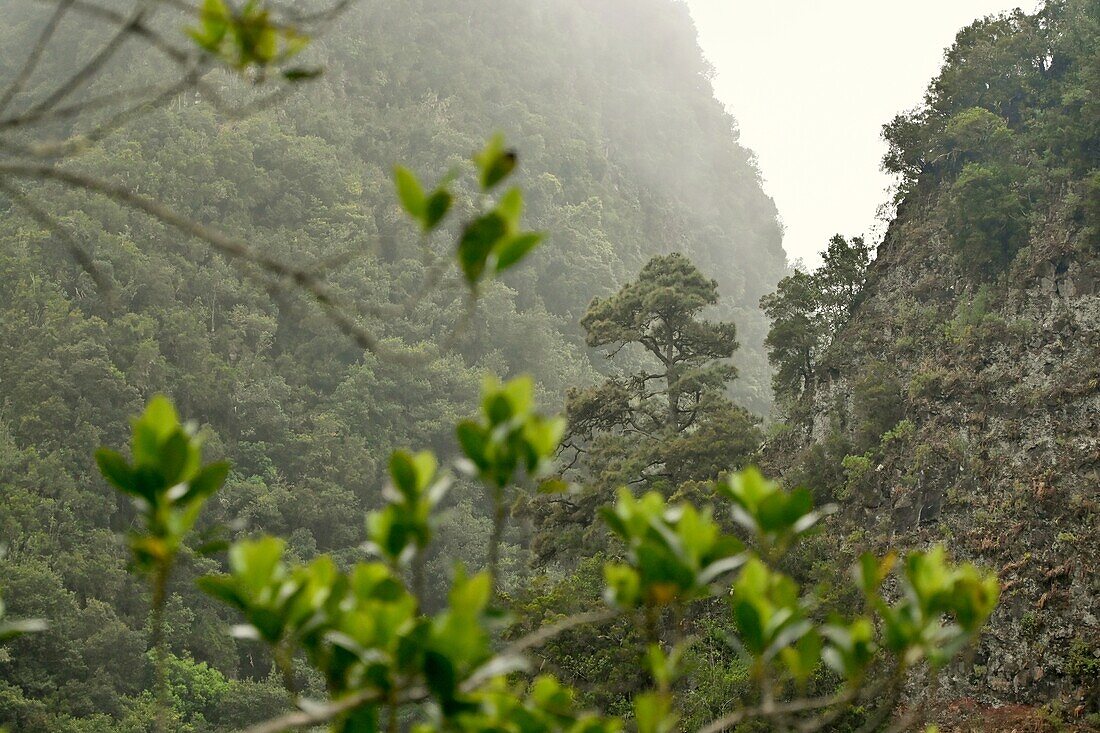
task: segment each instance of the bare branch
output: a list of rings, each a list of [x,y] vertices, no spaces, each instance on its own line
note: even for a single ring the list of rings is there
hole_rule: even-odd
[[[269,108],[288,97],[296,88],[291,84],[284,84],[272,92],[240,105],[234,105],[227,101],[212,85],[201,80],[196,80],[195,86],[207,102],[219,113],[228,119],[239,120]]]
[[[20,93],[34,71],[61,21],[72,6],[73,0],[61,0],[54,12],[43,29],[19,72],[0,98],[0,115],[4,112],[12,100]]]
[[[197,76],[197,72],[176,83],[165,88],[154,96],[141,99],[136,103],[115,113],[89,133],[75,135],[61,142],[49,144],[40,144],[30,148],[30,152],[37,157],[62,158],[76,154],[101,141],[114,131],[154,109],[192,86]]]
[[[28,114],[36,114],[54,107],[92,78],[115,54],[136,26],[140,25],[149,12],[146,6],[146,0],[139,0],[138,6],[97,53],[65,82],[43,100],[31,107]]]
[[[350,5],[351,0],[339,0],[332,7],[308,13],[302,13],[292,6],[279,3],[270,3],[271,7],[290,22],[297,24],[325,23],[335,19]]]
[[[0,191],[10,199],[40,225],[48,229],[64,244],[70,255],[93,280],[101,294],[110,294],[112,290],[111,284],[100,270],[91,257],[76,241],[68,231],[48,213],[36,205],[26,196],[16,188],[0,179]]]
[[[842,694],[797,700],[785,703],[769,703],[754,707],[743,708],[717,719],[698,731],[698,733],[721,733],[747,720],[762,718],[771,718],[787,714],[812,711],[846,703],[853,698],[853,693],[849,691]]]
[[[617,617],[621,614],[613,609],[609,608],[570,616],[554,624],[542,627],[510,644],[500,655],[515,655],[540,646],[564,632],[581,625],[596,624],[611,620]]]
[[[328,316],[341,331],[354,339],[361,348],[378,352],[379,346],[376,338],[359,324],[337,301],[335,296],[319,278],[308,270],[289,265],[256,249],[246,241],[194,221],[154,199],[138,194],[127,188],[95,177],[45,164],[23,163],[0,163],[0,174],[57,181],[70,186],[98,193],[127,206],[141,211],[169,225],[206,242],[224,255],[252,263],[270,273],[289,280],[304,290],[325,309]]]
[[[307,710],[301,710],[286,714],[255,725],[245,729],[242,733],[280,733],[284,731],[312,727],[328,722],[363,705],[383,701],[384,697],[375,690],[365,690],[332,703]],[[404,704],[419,702],[427,698],[427,692],[418,688],[405,693],[398,702]]]
[[[112,9],[101,6],[87,0],[66,0],[73,10],[89,17],[105,21],[117,27],[126,27],[128,32],[144,40],[158,50],[165,56],[178,64],[185,64],[191,56],[187,50],[174,46],[158,33],[149,27],[140,19],[136,22],[125,15]],[[34,0],[38,2],[53,5],[59,0]]]
[[[905,677],[905,665],[899,661],[889,679],[884,685],[887,689],[885,699],[859,730],[859,733],[870,733],[876,730],[886,721],[890,718],[901,696]]]
[[[91,112],[109,107],[118,103],[136,99],[147,98],[149,94],[165,88],[165,84],[151,84],[107,93],[80,102],[47,110],[34,114],[22,114],[0,120],[0,129],[24,126],[36,122],[72,118],[82,113]]]

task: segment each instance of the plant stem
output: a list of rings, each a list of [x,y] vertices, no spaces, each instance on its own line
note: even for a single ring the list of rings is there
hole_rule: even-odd
[[[643,621],[647,642],[651,644],[660,644],[659,625],[659,612],[655,607],[647,605],[644,610]]]
[[[297,704],[298,696],[294,678],[292,656],[284,641],[275,646],[273,652],[273,657],[282,679],[283,685],[287,692],[292,703]]]
[[[156,711],[155,730],[159,733],[168,733],[168,711],[171,703],[170,699],[167,674],[167,650],[164,637],[164,613],[167,596],[168,581],[171,570],[171,560],[165,560],[158,563],[154,572],[151,613],[151,636],[150,643],[154,653],[154,664]]]
[[[412,591],[417,601],[418,607],[421,613],[425,613],[424,602],[424,576],[425,554],[424,549],[419,549],[414,556],[412,564]]]
[[[487,565],[490,575],[492,594],[495,600],[498,594],[499,564],[500,549],[506,517],[506,508],[503,500],[502,489],[498,489],[494,497],[494,509],[492,533],[488,550]]]
[[[398,733],[398,699],[396,690],[392,690],[389,696],[388,705],[388,733]]]

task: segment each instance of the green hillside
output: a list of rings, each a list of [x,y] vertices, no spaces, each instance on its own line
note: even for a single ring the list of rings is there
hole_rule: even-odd
[[[127,569],[124,536],[135,520],[134,508],[101,480],[90,459],[95,446],[125,443],[129,419],[153,393],[164,392],[208,433],[207,453],[235,464],[226,487],[204,516],[204,528],[231,522],[235,534],[263,530],[286,536],[295,559],[329,551],[341,561],[360,556],[363,511],[378,504],[388,453],[401,445],[449,451],[453,424],[473,410],[482,373],[535,375],[544,404],[560,404],[567,386],[596,383],[606,362],[587,351],[578,321],[592,297],[612,294],[654,254],[683,251],[719,283],[721,317],[736,321],[741,348],[734,397],[762,415],[771,405],[758,299],[781,277],[785,266],[774,204],[763,194],[751,154],[738,145],[735,123],[715,100],[686,8],[669,0],[358,3],[308,54],[328,71],[282,104],[242,119],[230,119],[185,94],[78,156],[74,166],[124,183],[197,219],[246,238],[282,261],[320,269],[395,359],[363,352],[297,290],[102,197],[43,184],[29,191],[76,236],[111,286],[101,293],[56,235],[3,199],[0,208],[0,530],[4,598],[12,615],[50,618],[50,631],[11,643],[0,665],[0,719],[20,731],[142,731],[152,715],[145,592]],[[465,161],[497,129],[520,151],[527,224],[552,236],[522,268],[486,288],[472,316],[462,290],[447,280],[426,299],[415,298],[455,232],[422,242],[395,206],[391,169],[399,161],[431,182]],[[194,589],[193,577],[218,568],[214,559],[189,552],[170,590],[166,624],[181,731],[229,730],[269,714],[284,703],[267,658],[254,646],[224,636],[230,616]],[[477,564],[489,527],[484,506],[468,486],[456,489],[431,577],[438,595],[454,558]],[[48,14],[46,7],[5,1],[0,78],[11,78]],[[24,93],[31,100],[97,48],[83,21],[66,21],[58,41],[73,53],[48,55]],[[138,46],[126,48],[96,79],[93,92],[158,77],[163,69]],[[214,72],[207,80],[232,95],[238,82]],[[504,558],[513,567],[524,558],[510,543]]]

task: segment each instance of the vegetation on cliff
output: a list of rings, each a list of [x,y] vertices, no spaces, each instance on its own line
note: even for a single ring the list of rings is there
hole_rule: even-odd
[[[866,283],[840,321],[821,329],[799,328],[806,316],[785,306],[819,297],[811,274],[789,277],[764,304],[775,321],[768,342],[777,371],[777,394],[789,396],[787,425],[776,431],[767,454],[790,482],[806,482],[820,501],[838,501],[841,532],[822,538],[817,557],[841,558],[900,541],[911,547],[946,540],[975,560],[1000,569],[1005,595],[970,673],[944,676],[939,697],[946,702],[968,699],[1047,706],[1045,714],[1076,724],[1097,713],[1096,574],[1088,559],[1099,551],[1100,423],[1100,234],[1095,216],[1100,157],[1100,117],[1096,94],[1100,71],[1100,5],[1093,1],[1050,1],[1032,15],[1021,12],[981,20],[960,33],[922,107],[886,125],[886,168],[898,174],[897,213],[866,274]],[[805,334],[811,334],[815,365],[803,373]]]

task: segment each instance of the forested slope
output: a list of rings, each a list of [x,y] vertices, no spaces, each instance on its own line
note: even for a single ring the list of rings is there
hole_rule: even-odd
[[[763,193],[750,154],[737,144],[734,122],[714,99],[686,8],[671,0],[456,2],[360,2],[310,53],[328,72],[278,107],[236,121],[182,97],[86,152],[74,163],[247,239],[286,261],[322,267],[344,301],[355,305],[395,359],[365,353],[333,327],[316,305],[297,291],[102,198],[43,185],[29,192],[67,226],[109,279],[110,293],[100,292],[53,234],[0,200],[0,535],[4,597],[14,615],[51,619],[50,631],[14,642],[0,665],[0,720],[21,731],[142,730],[151,718],[145,594],[125,565],[124,537],[134,512],[93,470],[92,449],[125,441],[128,417],[156,392],[170,393],[181,411],[207,426],[209,454],[231,458],[235,470],[206,522],[283,534],[296,558],[327,550],[341,560],[360,555],[363,510],[377,503],[389,450],[407,444],[449,453],[451,426],[472,409],[481,374],[533,372],[546,399],[558,401],[567,386],[593,383],[603,362],[587,354],[577,321],[593,296],[611,294],[654,253],[683,250],[719,282],[724,317],[736,320],[742,344],[738,398],[761,413],[769,407],[761,318],[754,305],[785,267],[774,206]],[[422,252],[448,249],[452,238],[420,243],[394,204],[390,166],[400,161],[431,181],[466,159],[497,129],[519,150],[530,226],[550,232],[549,242],[518,272],[485,288],[476,313],[449,283],[428,299],[411,300],[432,269]],[[191,552],[171,591],[167,622],[176,710],[192,731],[231,729],[268,714],[283,702],[262,653],[225,635],[225,616],[192,587],[195,574],[215,569],[215,561]],[[442,534],[448,558],[436,558],[432,578],[442,579],[452,558],[477,563],[489,522],[469,492],[459,488]],[[0,77],[11,77],[45,17],[46,10],[4,1]],[[49,56],[27,89],[28,99],[96,49],[97,38],[78,20],[58,32],[73,53]],[[96,89],[157,76],[156,64],[132,49],[103,72]],[[227,76],[209,80],[235,93]]]
[[[891,150],[885,165],[901,177],[898,212],[849,316],[789,406],[789,431],[773,440],[768,453],[792,481],[810,482],[820,499],[840,502],[836,531],[822,537],[819,557],[834,559],[890,543],[913,547],[939,542],[999,572],[1003,593],[972,668],[949,669],[932,695],[943,718],[974,716],[971,726],[996,730],[1042,724],[1043,714],[1077,724],[1096,720],[1100,666],[1097,558],[1100,548],[1100,123],[1100,5],[1093,0],[1049,2],[1034,15],[1019,13],[977,22],[960,33],[922,108],[900,117],[885,128]],[[988,705],[1029,705],[990,714]]]

